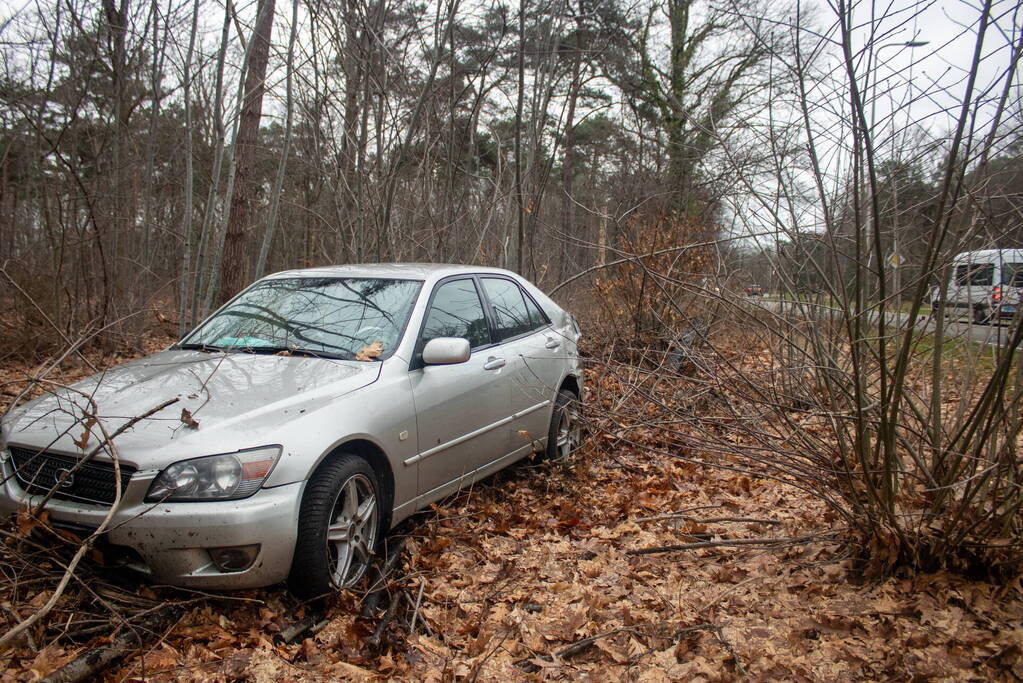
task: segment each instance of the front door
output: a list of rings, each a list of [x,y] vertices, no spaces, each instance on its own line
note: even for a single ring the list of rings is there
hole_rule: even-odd
[[[511,420],[509,380],[510,366],[493,344],[481,299],[472,277],[444,281],[437,285],[431,299],[417,348],[420,354],[426,342],[435,337],[461,337],[470,340],[471,354],[469,360],[458,364],[413,367],[410,376],[417,416],[418,452],[405,466],[418,466],[418,492],[428,500],[434,500],[471,481],[465,478],[484,462],[500,457],[509,450],[508,426]]]

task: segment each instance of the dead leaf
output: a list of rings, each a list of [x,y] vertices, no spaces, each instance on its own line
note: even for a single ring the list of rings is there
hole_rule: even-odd
[[[192,429],[199,429],[199,421],[194,418],[189,410],[184,407],[181,412],[180,421],[188,427]]]
[[[368,346],[363,346],[356,354],[355,359],[359,361],[370,361],[379,357],[384,352],[383,343],[380,341],[376,341]]]
[[[36,656],[29,667],[29,671],[32,676],[34,681],[45,677],[57,670],[73,657],[73,653],[71,653],[57,645],[46,645]]]
[[[527,441],[531,441],[531,436],[528,430],[522,429],[517,431],[518,436],[523,439]]]
[[[47,528],[49,519],[49,510],[42,510],[37,517],[33,517],[30,513],[28,508],[23,507],[18,509],[16,523],[18,531],[21,536],[26,538],[30,536],[33,530],[37,528]]]
[[[97,421],[95,416],[89,416],[83,424],[83,431],[78,439],[73,440],[73,443],[80,449],[84,451],[88,443],[91,434],[91,430],[95,425]]]

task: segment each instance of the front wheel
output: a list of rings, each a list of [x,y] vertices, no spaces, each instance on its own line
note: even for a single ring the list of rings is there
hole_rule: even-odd
[[[976,306],[974,309],[973,318],[973,322],[978,325],[988,325],[991,321],[991,316],[989,311],[990,310],[983,306]]]
[[[366,461],[355,455],[347,454],[323,464],[311,477],[302,501],[294,557],[288,580],[292,593],[301,598],[311,598],[354,585],[367,571],[380,531],[379,487],[375,473]]]
[[[549,429],[547,446],[543,457],[553,460],[566,460],[572,455],[581,443],[582,437],[582,428],[579,416],[579,402],[575,394],[567,390],[561,390],[558,395],[555,404]]]

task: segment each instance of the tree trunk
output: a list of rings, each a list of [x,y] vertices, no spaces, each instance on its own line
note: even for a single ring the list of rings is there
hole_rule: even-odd
[[[351,235],[350,251],[361,261],[362,241],[367,237],[358,230],[358,212],[361,208],[357,195],[357,159],[360,146],[360,97],[368,56],[364,47],[366,29],[358,30],[362,23],[359,13],[359,3],[350,0],[345,2],[343,11],[345,31],[343,65],[345,80],[345,93],[343,115],[343,134],[341,142],[340,178],[336,188],[340,196],[337,201],[340,222],[338,226],[339,252],[344,252],[346,238]]]
[[[247,235],[252,230],[259,185],[254,176],[254,170],[268,57],[273,21],[275,0],[258,0],[257,22],[250,40],[254,41],[246,64],[245,88],[237,138],[234,150],[236,166],[235,189],[231,199],[230,216],[225,235],[223,257],[221,263],[221,287],[217,298],[222,303],[239,292],[248,281],[248,262],[246,254]]]
[[[298,16],[298,0],[292,0],[292,16],[286,68],[286,123],[280,164],[278,168],[271,197],[271,204],[267,223],[255,268],[255,277],[259,278],[263,275],[278,220],[280,205],[280,199],[290,151],[293,125],[293,106],[294,102],[293,71],[294,51],[297,34]]]
[[[210,242],[217,231],[214,220],[216,213],[216,201],[219,190],[226,140],[226,130],[223,113],[224,90],[223,80],[230,24],[233,7],[231,0],[226,0],[220,45],[216,60],[217,64],[214,91],[214,102],[212,114],[212,126],[216,136],[213,165],[196,255],[196,262],[192,284],[189,327],[196,320],[205,316],[212,303],[212,283],[215,273],[219,272],[219,262],[211,258]],[[204,301],[200,302],[204,285],[208,286]]]
[[[108,267],[113,290],[121,284],[118,275],[122,248],[124,243],[132,239],[133,214],[126,157],[128,148],[130,108],[126,99],[126,38],[128,14],[128,0],[121,0],[119,7],[113,0],[104,0],[104,12],[110,33],[111,73],[114,101],[115,134],[112,157],[114,190],[110,194],[110,210],[108,222],[112,244]],[[109,306],[116,297],[114,292],[104,286],[104,298],[98,323],[101,327],[106,324]]]
[[[515,192],[517,200],[516,266],[516,273],[523,274],[524,266],[525,239],[524,228],[525,211],[521,171],[522,162],[521,145],[521,135],[524,91],[525,14],[526,0],[520,0],[519,18],[518,75],[518,89],[515,115],[514,148],[515,163],[514,176]]]
[[[184,70],[184,110],[186,134],[184,155],[186,171],[184,189],[184,204],[182,220],[182,266],[179,278],[179,316],[178,329],[179,335],[183,336],[190,326],[189,315],[193,312],[188,305],[188,297],[191,284],[193,219],[194,189],[193,131],[192,90],[192,66],[198,22],[199,7],[197,2],[193,9],[191,31]]]
[[[562,176],[563,207],[561,224],[562,232],[567,235],[572,233],[575,214],[575,205],[572,195],[573,191],[575,150],[575,136],[574,123],[576,105],[580,88],[580,58],[578,54],[573,58],[573,75],[569,93],[564,136],[564,150]]]

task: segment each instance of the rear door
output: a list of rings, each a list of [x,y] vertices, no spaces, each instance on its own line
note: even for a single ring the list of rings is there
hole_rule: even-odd
[[[435,286],[420,334],[410,376],[417,416],[418,454],[405,462],[406,466],[418,465],[418,493],[430,500],[453,491],[464,476],[474,471],[481,461],[495,459],[509,451],[510,397],[510,368],[492,339],[482,300],[472,276],[445,280]],[[472,351],[468,361],[460,364],[424,366],[421,360],[422,347],[434,337],[460,337],[469,339]]]
[[[510,427],[512,444],[525,452],[532,449],[538,449],[549,428],[551,411],[561,377],[564,355],[563,340],[558,337],[540,308],[518,284],[509,278],[489,276],[481,276],[481,283],[494,315],[494,330],[503,349],[503,355],[515,364],[510,398],[514,419]]]

